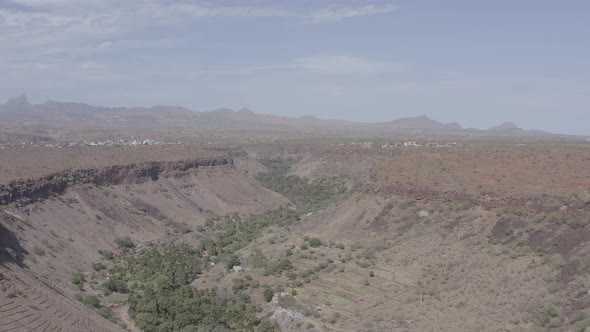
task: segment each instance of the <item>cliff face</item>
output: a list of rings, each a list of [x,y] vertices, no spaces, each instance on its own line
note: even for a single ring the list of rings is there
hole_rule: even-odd
[[[459,202],[468,203],[473,206],[478,206],[487,209],[516,209],[527,210],[536,213],[544,213],[549,214],[557,212],[579,217],[585,220],[590,220],[590,200],[579,199],[574,197],[566,197],[554,196],[530,193],[497,193],[492,191],[486,192],[471,192],[459,190],[452,190],[438,189],[433,187],[417,185],[396,184],[370,188],[374,193],[386,196],[396,195],[398,196],[429,200],[438,200],[448,202]]]
[[[180,175],[190,170],[202,167],[225,166],[232,165],[234,161],[230,158],[207,158],[176,161],[158,161],[124,165],[119,165],[102,168],[90,168],[64,171],[37,178],[12,181],[6,184],[0,184],[0,205],[14,204],[22,206],[44,199],[56,194],[61,194],[70,186],[78,184],[91,184],[99,186],[127,183],[139,183],[156,180],[160,177],[172,177]]]

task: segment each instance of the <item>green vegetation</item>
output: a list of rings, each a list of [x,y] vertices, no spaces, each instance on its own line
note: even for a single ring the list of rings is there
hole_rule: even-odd
[[[269,169],[270,171],[258,174],[257,180],[270,189],[286,196],[301,209],[307,211],[317,210],[322,207],[335,196],[346,193],[347,189],[343,180],[335,177],[315,179],[311,180],[306,178],[302,178],[295,175],[287,175],[295,161],[291,159],[287,160],[281,159],[267,159],[259,161]]]
[[[115,243],[119,246],[120,249],[126,250],[131,249],[135,247],[135,244],[131,238],[127,237],[123,237],[115,239]]]
[[[262,319],[257,329],[258,332],[276,332],[280,331],[280,328],[277,322],[272,321],[267,318],[263,318],[265,319]]]
[[[71,280],[71,282],[76,285],[81,289],[86,281],[85,276],[82,272],[76,272],[72,275]]]
[[[114,258],[114,253],[112,251],[104,250],[100,250],[97,252],[107,260],[113,260]]]
[[[533,316],[538,324],[545,327],[552,327],[553,323],[558,319],[558,312],[557,308],[553,303],[547,302],[538,308],[537,310],[533,312]]]
[[[563,257],[559,254],[553,254],[547,258],[547,261],[551,268],[555,270],[560,268],[566,265],[567,263]]]
[[[322,246],[322,241],[318,238],[310,238],[308,242],[310,247],[314,248],[318,248],[318,247]]]
[[[551,223],[560,224],[564,224],[574,229],[578,229],[584,227],[588,222],[578,217],[572,216],[565,212],[557,212],[551,214],[547,216],[546,220]]]
[[[96,263],[92,263],[92,266],[93,270],[98,271],[96,272],[106,269],[106,266],[101,262],[94,262]]]
[[[108,280],[102,285],[104,289],[111,292],[127,293],[129,284],[140,286],[152,285],[156,287],[164,285],[169,285],[175,287],[188,284],[193,281],[201,270],[201,264],[200,253],[194,248],[186,244],[180,244],[167,247],[161,251],[155,248],[147,250],[143,254],[136,256],[130,256],[126,257],[120,262],[111,268],[111,274]]]
[[[241,262],[236,252],[243,248],[262,235],[264,230],[272,226],[284,226],[292,224],[300,219],[300,214],[297,210],[286,207],[282,207],[261,214],[253,215],[247,218],[243,218],[237,214],[227,215],[221,218],[211,219],[207,222],[208,226],[208,230],[203,234],[199,234],[200,242],[197,248],[199,252],[206,255],[205,260],[214,262],[225,261],[229,269]]]
[[[142,331],[204,331],[213,330],[278,331],[278,326],[265,318],[257,318],[258,307],[252,303],[245,290],[260,287],[260,283],[249,275],[232,279],[231,292],[215,289],[197,289],[190,285],[210,262],[223,262],[228,270],[240,264],[239,250],[261,237],[269,228],[290,226],[300,221],[302,216],[323,206],[329,201],[347,191],[343,181],[337,178],[310,180],[287,174],[291,166],[292,161],[275,160],[265,162],[270,171],[257,176],[264,185],[287,196],[298,206],[289,205],[248,217],[242,217],[236,213],[207,220],[206,226],[201,228],[196,236],[199,241],[196,247],[185,244],[171,245],[162,249],[151,248],[136,255],[126,256],[116,260],[112,252],[100,251],[104,258],[115,262],[109,266],[109,278],[101,284],[106,294],[114,293],[128,301],[130,315]],[[268,258],[259,251],[255,251],[249,260],[254,267],[264,269],[265,275],[280,275],[288,272],[289,280],[295,280],[299,276],[293,271],[293,265],[289,258],[294,253],[288,251],[285,256]],[[310,315],[318,314],[296,301],[291,295],[282,296],[282,306]],[[115,243],[123,250],[133,249],[135,245],[129,237],[115,239]],[[284,288],[280,285],[275,288],[265,288],[262,293],[266,301],[270,302],[276,292],[282,292]],[[312,277],[319,271],[328,267],[329,263],[322,263],[305,275]],[[309,247],[316,248],[324,245],[319,238],[308,239]],[[107,267],[103,264],[94,264],[93,268],[98,271]],[[293,296],[298,293],[292,289]]]
[[[78,293],[75,298],[81,302],[90,309],[94,311],[101,316],[119,325],[124,326],[124,324],[118,319],[110,308],[102,306],[99,299],[96,295],[83,296]]]
[[[306,316],[319,317],[318,312],[314,309],[310,308],[299,302],[291,295],[284,295],[279,297],[279,305],[284,308],[292,310],[300,313]]]
[[[256,317],[257,307],[250,302],[249,297],[241,291],[249,284],[242,279],[235,279],[234,286],[235,295],[221,294],[215,289],[196,289],[189,285],[201,272],[202,254],[198,249],[186,244],[170,245],[162,250],[150,249],[140,255],[126,257],[116,263],[111,269],[110,278],[102,286],[108,291],[129,292],[128,302],[131,316],[142,331],[174,331],[183,330],[190,331],[198,329],[211,330],[217,329],[244,330],[252,330],[261,322]]]
[[[90,295],[92,296],[87,296],[82,298],[81,301],[83,303],[88,307],[91,308],[100,308],[100,302],[98,297],[94,295]]]
[[[263,291],[263,295],[266,301],[266,302],[270,302],[272,299],[274,295],[274,291],[272,289],[268,288]]]
[[[586,273],[590,272],[590,255],[585,255],[587,256],[581,257],[577,256],[572,258],[570,262],[576,268],[579,273]]]
[[[196,289],[188,285],[181,286],[177,288],[165,285],[159,288],[146,288],[131,294],[129,300],[131,314],[139,328],[143,331],[161,331],[196,330],[197,325],[201,330],[221,330],[225,329],[236,330],[252,330],[260,322],[255,318],[256,308],[251,302],[247,295],[241,292],[232,297],[222,296],[214,289]]]

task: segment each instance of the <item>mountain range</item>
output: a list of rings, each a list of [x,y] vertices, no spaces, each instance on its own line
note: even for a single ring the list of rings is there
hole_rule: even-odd
[[[5,104],[0,104],[0,127],[95,128],[125,129],[192,128],[203,128],[224,130],[295,131],[305,133],[322,133],[327,134],[346,133],[359,135],[370,134],[402,134],[512,136],[543,136],[552,134],[534,130],[524,130],[509,122],[484,130],[463,127],[457,123],[442,123],[424,116],[401,118],[390,122],[372,123],[362,123],[331,119],[327,120],[309,116],[298,118],[259,114],[247,109],[236,111],[225,109],[202,112],[196,112],[183,107],[167,106],[160,105],[151,107],[100,107],[79,103],[48,101],[41,104],[32,104],[23,96],[9,99]]]

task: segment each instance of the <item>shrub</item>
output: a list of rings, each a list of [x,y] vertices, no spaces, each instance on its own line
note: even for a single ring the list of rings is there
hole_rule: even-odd
[[[115,319],[113,311],[110,308],[106,307],[102,307],[96,311],[99,315],[111,321],[114,321]]]
[[[536,310],[533,314],[534,317],[538,324],[542,326],[548,326],[553,318],[557,317],[558,313],[557,309],[553,303],[545,303],[545,304]]]
[[[274,291],[272,289],[268,288],[263,291],[263,295],[265,299],[266,302],[271,302],[274,295]]]
[[[81,272],[76,272],[72,275],[71,280],[71,282],[76,285],[80,287],[83,285],[86,280],[84,274]]]
[[[96,309],[101,307],[100,302],[98,297],[94,295],[90,295],[92,296],[87,296],[82,298],[81,302],[85,304],[87,307],[92,308],[96,308]]]
[[[334,313],[330,316],[329,321],[331,324],[335,324],[340,317],[340,314],[336,312]]]
[[[566,265],[567,263],[563,257],[559,254],[553,254],[547,258],[547,262],[548,262],[552,269],[558,269]]]
[[[228,270],[233,268],[235,266],[239,266],[240,264],[240,258],[236,254],[232,254],[227,257],[227,261],[226,265],[228,269]]]
[[[113,260],[114,258],[114,253],[112,251],[106,250],[100,250],[97,252],[107,260]]]
[[[103,289],[104,289],[109,293],[113,292],[124,293],[122,294],[128,293],[129,290],[125,281],[117,277],[113,276],[114,277],[111,277],[107,280],[101,285]]]
[[[117,244],[120,249],[126,250],[131,249],[135,247],[135,244],[131,238],[127,236],[123,237],[115,239],[115,243]]]
[[[369,274],[370,277],[374,277],[375,275],[373,271],[370,271]]]
[[[245,280],[241,278],[236,278],[232,280],[232,289],[234,293],[237,293],[238,291],[245,290],[248,286]]]
[[[103,263],[99,262],[96,262],[92,264],[92,266],[93,270],[98,271],[100,271],[106,268],[106,267]]]
[[[575,332],[576,331],[585,331],[589,326],[590,328],[590,319],[582,319],[584,320],[579,320],[574,323]]]
[[[36,255],[40,256],[44,256],[46,254],[45,250],[39,247],[35,246],[34,245],[33,251]]]
[[[319,316],[318,312],[314,309],[310,308],[299,302],[292,296],[288,295],[284,295],[279,298],[279,305],[284,308],[292,310],[300,313],[306,316],[310,316],[317,317]]]
[[[315,248],[317,248],[321,246],[322,245],[322,241],[318,238],[310,238],[308,242],[310,247]]]
[[[256,330],[258,332],[279,332],[280,328],[277,322],[269,320],[269,319],[265,317],[260,322]]]
[[[129,296],[130,295],[124,294],[112,294],[107,299],[109,303],[116,304],[124,304],[128,302]]]

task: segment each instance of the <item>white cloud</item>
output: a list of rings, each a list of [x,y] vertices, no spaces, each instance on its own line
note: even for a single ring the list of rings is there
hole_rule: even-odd
[[[200,4],[191,2],[152,0],[134,0],[119,2],[112,0],[9,0],[9,2],[38,11],[43,11],[52,16],[59,12],[89,17],[97,15],[96,9],[100,9],[104,13],[119,16],[123,19],[136,19],[147,16],[152,19],[157,19],[166,21],[173,20],[180,20],[184,18],[208,18],[219,17],[250,18],[289,17],[299,19],[305,22],[310,23],[336,22],[349,18],[385,14],[392,12],[399,7],[391,4],[379,5],[371,4],[359,6],[334,6],[315,8],[299,8],[289,7],[283,8],[270,6],[216,5]],[[21,11],[22,15],[31,14]]]
[[[247,70],[251,72],[270,71],[276,71],[299,72],[332,75],[378,74],[400,72],[404,69],[402,65],[394,62],[374,60],[348,55],[314,55],[295,59],[290,62],[285,64],[258,66],[248,67]]]
[[[293,15],[288,10],[265,7],[230,6],[205,6],[193,4],[173,4],[171,5],[157,5],[155,8],[172,16],[189,16],[194,18],[209,17],[249,17],[253,18],[260,17],[284,17]]]
[[[95,53],[109,51],[117,44],[117,48],[124,47],[123,41],[148,29],[156,29],[168,26],[176,26],[204,18],[239,18],[246,19],[280,17],[308,23],[336,22],[349,18],[389,13],[397,7],[392,5],[334,6],[319,8],[276,7],[265,5],[236,6],[232,5],[205,4],[176,0],[131,0],[127,1],[105,0],[8,0],[13,6],[0,5],[0,44],[3,48],[0,57],[4,60],[39,62],[50,60],[92,56]],[[344,66],[346,61],[352,69],[370,65],[351,59],[339,58],[330,60],[336,60]],[[300,59],[300,63],[291,64],[298,67],[307,67],[311,70],[316,64],[309,62],[322,59]],[[142,39],[147,44],[156,39],[147,34]],[[319,67],[326,68],[326,64]]]
[[[0,26],[3,25],[9,27],[27,29],[31,27],[53,27],[66,26],[82,19],[78,17],[40,12],[28,12],[4,10],[0,8]]]
[[[82,63],[81,63],[79,67],[84,70],[93,70],[106,68],[106,65],[92,61],[86,61]]]
[[[97,46],[97,50],[104,51],[112,49],[113,43],[109,41],[104,41],[106,42],[103,42],[98,45]]]
[[[391,4],[386,5],[368,5],[357,7],[331,7],[313,11],[304,16],[305,21],[310,23],[338,22],[350,18],[383,14],[387,14],[399,8]]]

